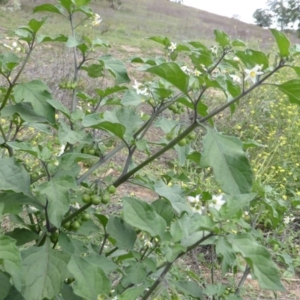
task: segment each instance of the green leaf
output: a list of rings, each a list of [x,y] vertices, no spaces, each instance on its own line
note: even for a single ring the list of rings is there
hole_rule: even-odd
[[[279,31],[275,29],[270,29],[270,30],[274,37],[277,43],[279,50],[280,56],[283,58],[285,58],[289,56],[290,54],[289,47],[290,49],[290,41],[282,31]]]
[[[66,124],[62,121],[60,121],[60,124],[58,132],[58,138],[60,143],[64,145],[68,144],[67,143],[71,144],[75,144],[84,140],[87,135],[87,133],[81,130],[79,131],[72,130],[69,125]]]
[[[27,172],[24,167],[17,163],[14,158],[0,158],[0,166],[1,164],[0,172],[0,191],[13,191],[17,193],[21,193],[29,195],[30,193],[30,176]]]
[[[140,262],[131,262],[131,263],[125,270],[125,274],[127,274],[123,277],[121,282],[122,286],[128,286],[131,284],[139,285],[145,279],[147,275],[147,271],[146,270],[145,265]]]
[[[86,71],[88,75],[92,78],[97,78],[103,76],[103,68],[104,70],[103,64],[92,64],[88,66],[83,66],[81,69]]]
[[[17,228],[10,232],[6,232],[5,235],[10,237],[16,240],[16,245],[19,246],[23,245],[39,238],[39,235],[32,231],[24,228]]]
[[[71,113],[70,112],[68,108],[64,106],[61,102],[53,99],[48,99],[47,101],[52,107],[61,112],[68,118],[69,118]]]
[[[106,230],[107,232],[112,238],[116,240],[116,246],[121,249],[129,250],[133,250],[134,245],[137,237],[135,230],[121,218],[112,216],[109,220],[107,226]]]
[[[214,30],[215,38],[216,42],[223,48],[224,48],[229,45],[230,45],[230,41],[228,35],[222,31],[218,30]]]
[[[147,232],[153,237],[158,236],[163,237],[166,229],[167,224],[163,218],[157,214],[152,206],[138,199],[129,197],[123,197],[124,213],[124,217],[125,221],[131,225]]]
[[[59,244],[63,250],[63,251],[68,253],[70,254],[74,254],[79,255],[79,256],[88,251],[88,249],[85,243],[79,240],[72,238],[71,238],[65,233],[61,231],[59,235]]]
[[[173,207],[176,212],[180,214],[180,213],[185,212],[191,212],[190,208],[187,204],[185,197],[184,192],[178,185],[169,186],[167,185],[161,180],[155,184],[155,192],[159,195],[169,200]]]
[[[14,285],[18,291],[21,291],[22,286],[23,282],[22,274],[23,274],[22,270],[22,266],[21,257],[19,250],[16,245],[16,241],[13,239],[9,237],[2,235],[0,235],[0,260],[2,267],[1,269],[11,275]]]
[[[136,106],[140,104],[141,104],[141,99],[140,95],[139,95],[134,91],[136,90],[128,90],[124,95],[121,101],[122,105],[127,106],[131,105],[132,106]]]
[[[124,64],[121,60],[117,60],[110,55],[106,55],[99,58],[99,60],[103,63],[105,68],[110,71],[111,74],[115,77],[117,84],[128,83],[130,82],[130,77],[129,79],[128,74],[126,68]]]
[[[222,275],[224,276],[234,264],[236,257],[235,253],[232,248],[231,244],[223,237],[218,237],[218,239],[216,245],[216,253],[218,257],[222,257],[221,263],[222,271]]]
[[[49,240],[47,239],[44,245],[40,247],[32,247],[26,250],[22,253],[24,273],[26,275],[24,289],[22,294],[26,300],[40,300],[45,298],[52,299],[60,292],[63,282],[68,275],[67,266],[69,259],[69,255],[60,251],[54,250],[52,248]]]
[[[72,286],[67,284],[63,284],[63,287],[61,291],[61,296],[62,294],[63,299],[57,298],[54,299],[57,300],[69,300],[67,299],[74,300],[82,300],[82,298],[74,294],[74,292]]]
[[[168,46],[172,43],[170,41],[167,37],[157,36],[151,36],[153,37],[149,37],[148,39],[156,42],[164,46]]]
[[[232,235],[228,236],[228,241],[232,246],[236,253],[240,253],[245,259],[251,268],[253,272],[256,277],[261,288],[280,291],[284,291],[285,289],[280,280],[278,270],[276,266],[272,260],[270,254],[266,248],[261,245],[255,240],[253,236],[247,233]]]
[[[252,49],[248,49],[244,51],[238,51],[234,54],[246,65],[247,68],[251,69],[255,67],[257,65],[262,65],[264,70],[265,69],[268,68],[269,64],[269,61],[267,57],[263,52],[254,50]]]
[[[290,102],[293,103],[300,105],[300,80],[298,79],[295,79],[288,81],[280,85],[277,85],[278,89],[286,95],[288,96]]]
[[[51,178],[51,180],[42,184],[40,187],[40,193],[46,195],[48,200],[48,205],[47,209],[50,222],[58,228],[60,228],[61,222],[65,213],[69,210],[70,201],[69,196],[69,190],[72,189],[76,190],[77,188],[76,183],[74,178],[70,176],[64,176],[66,177]]]
[[[75,279],[75,281],[73,284],[73,289],[76,295],[80,296],[88,300],[93,300],[98,299],[98,295],[105,295],[109,294],[111,287],[110,281],[107,277],[104,272],[99,266],[89,263],[85,258],[78,256],[73,255],[70,260],[68,265],[68,269],[71,273]]]
[[[48,4],[44,4],[39,6],[34,7],[33,11],[34,13],[39,12],[48,12],[55,13],[63,15],[64,11],[62,7],[58,5]]]
[[[145,290],[148,286],[147,284],[142,284],[142,285],[129,288],[125,290],[122,294],[118,296],[118,299],[122,300],[126,300],[139,299],[139,296],[143,294]]]
[[[234,137],[222,135],[207,127],[207,132],[203,140],[203,150],[201,158],[201,167],[212,167],[217,181],[220,184],[223,191],[228,194],[246,194],[252,192],[252,185],[253,177],[251,168],[248,160],[243,150],[243,145],[240,140]]]
[[[28,24],[30,28],[31,28],[34,33],[37,33],[44,23],[45,21],[45,19],[41,21],[39,21],[35,19],[31,19]]]
[[[30,154],[34,156],[35,157],[39,157],[40,153],[39,148],[37,147],[33,147],[32,148],[31,143],[21,142],[7,142],[7,145],[11,147],[13,149],[18,151],[22,151]]]
[[[16,102],[30,102],[32,105],[34,111],[39,115],[45,117],[52,125],[55,121],[55,111],[53,107],[46,101],[53,98],[52,97],[46,84],[38,80],[34,80],[26,83],[20,83],[14,87],[14,94]]]
[[[239,39],[234,39],[231,44],[233,45],[231,46],[240,47],[238,46],[242,47],[246,46],[246,43]]]
[[[32,105],[33,104],[24,102],[22,103],[18,103],[14,105],[9,105],[3,108],[1,112],[1,116],[4,118],[12,116],[16,114],[20,116],[23,121],[30,123],[48,123],[48,120],[42,116],[37,114],[33,109]]]
[[[189,76],[185,74],[177,64],[173,62],[168,62],[170,63],[163,63],[157,66],[151,67],[147,69],[147,72],[154,74],[164,79],[176,87],[181,91],[186,94],[187,94],[188,90],[189,80]]]
[[[193,281],[181,281],[183,280],[174,282],[176,289],[177,289],[182,292],[183,292],[184,295],[190,296],[196,299],[203,299],[202,290],[202,289],[199,284]]]
[[[89,263],[94,264],[100,267],[107,275],[111,273],[116,271],[118,269],[118,265],[114,263],[114,262],[103,255],[95,254],[91,254],[85,257],[85,258]]]
[[[31,205],[39,209],[43,209],[43,207],[41,203],[31,195],[25,195],[22,193],[9,192],[5,193],[1,192],[0,197],[0,203],[4,203],[5,207],[4,211],[11,213],[10,209],[14,207],[21,207],[26,204]]]
[[[160,198],[151,203],[157,213],[165,220],[168,225],[169,226],[175,215],[174,210],[172,206],[168,200],[161,198]]]
[[[10,280],[4,273],[0,272],[0,300],[5,300],[9,293],[11,288]]]
[[[125,133],[125,127],[117,122],[113,123],[113,122],[104,121],[106,120],[98,113],[94,113],[96,114],[92,114],[88,115],[83,119],[82,124],[84,127],[88,127],[106,130],[112,133],[118,137],[122,139]]]

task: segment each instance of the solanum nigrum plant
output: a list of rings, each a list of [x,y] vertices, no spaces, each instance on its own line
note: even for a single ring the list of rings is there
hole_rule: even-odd
[[[130,79],[124,62],[100,51],[110,45],[98,38],[76,35],[77,27],[91,21],[95,27],[102,19],[88,7],[89,0],[61,0],[54,4],[44,4],[34,8],[35,15],[42,13],[56,14],[70,24],[70,35],[49,36],[38,33],[46,20],[33,19],[15,31],[15,45],[4,45],[0,57],[1,86],[0,91],[0,214],[3,226],[0,236],[0,299],[21,299],[30,300],[53,299],[178,299],[182,296],[186,299],[240,299],[240,289],[249,272],[263,288],[278,291],[284,290],[277,268],[268,250],[263,245],[263,238],[255,226],[257,202],[264,203],[264,196],[253,189],[253,174],[243,143],[238,137],[225,135],[217,131],[212,119],[222,112],[235,113],[238,102],[247,101],[247,95],[262,85],[270,85],[287,95],[292,103],[299,104],[300,80],[296,78],[279,84],[272,81],[272,76],[283,68],[291,68],[299,75],[299,68],[294,63],[294,58],[300,53],[299,46],[292,46],[284,34],[276,30],[271,30],[278,47],[277,53],[269,56],[258,50],[249,49],[242,40],[232,40],[222,31],[214,30],[216,45],[210,48],[198,41],[177,44],[164,37],[150,37],[164,48],[166,55],[152,58],[135,57],[131,61],[141,73],[148,73],[147,81]],[[69,102],[63,102],[56,100],[47,84],[35,77],[27,81],[21,76],[34,57],[36,48],[50,43],[54,48],[57,43],[63,43],[73,54],[72,75],[67,83],[64,79],[56,84],[67,93]],[[217,258],[222,277],[230,271],[235,273],[237,264],[244,260],[244,274],[235,286],[227,286],[211,277],[210,282],[182,266],[179,273],[177,262],[195,249],[208,246]],[[189,190],[178,183],[190,181],[188,175],[181,176],[165,166],[161,175],[153,171],[158,158],[170,151],[182,166],[187,160],[203,172],[209,168],[222,193],[216,196],[207,188]],[[133,195],[121,197],[118,188],[127,183],[136,184],[153,192],[158,196],[150,203]],[[86,91],[77,85],[82,78],[97,82],[94,89]],[[122,200],[122,209],[106,209],[107,205]],[[118,165],[119,172],[111,172],[107,166],[110,160]],[[219,99],[212,104],[207,100],[217,94]],[[104,78],[108,78],[109,86],[100,85]],[[200,143],[192,143],[197,137]]]

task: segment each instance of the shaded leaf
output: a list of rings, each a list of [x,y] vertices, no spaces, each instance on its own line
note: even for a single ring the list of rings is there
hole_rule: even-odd
[[[32,231],[24,228],[17,228],[12,231],[8,232],[5,233],[5,235],[10,237],[16,240],[16,245],[19,246],[23,245],[39,238],[39,235]]]
[[[287,57],[290,55],[290,51],[289,50],[290,46],[290,42],[289,40],[283,32],[275,29],[270,29],[271,32],[275,38],[277,45],[278,46],[280,55],[282,58]]]
[[[280,85],[277,85],[278,89],[286,95],[288,96],[290,102],[293,103],[300,105],[300,80],[298,79],[295,79],[288,81]]]
[[[52,299],[60,292],[63,282],[67,276],[68,273],[67,268],[67,264],[69,260],[69,255],[60,251],[54,250],[52,248],[49,240],[47,240],[42,247],[32,247],[26,250],[22,253],[24,273],[26,274],[23,295],[26,300],[40,300],[45,298]]]
[[[131,225],[147,232],[153,237],[158,236],[163,237],[167,226],[166,222],[161,216],[157,214],[152,206],[142,201],[135,198],[127,197],[123,197],[124,213],[124,217],[125,221]]]
[[[203,140],[203,150],[201,158],[201,167],[212,167],[215,175],[215,177],[224,192],[228,194],[246,194],[251,192],[252,188],[252,183],[253,177],[251,168],[248,160],[243,150],[243,145],[240,140],[234,137],[222,135],[207,127],[207,132]]]

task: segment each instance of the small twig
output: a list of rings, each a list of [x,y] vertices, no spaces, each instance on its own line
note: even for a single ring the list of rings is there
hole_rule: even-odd
[[[235,295],[237,295],[238,296],[240,292],[240,290],[244,283],[247,278],[248,275],[250,271],[250,266],[247,264],[242,277],[240,280],[240,281],[235,291]]]
[[[105,232],[102,244],[101,245],[99,252],[99,255],[101,255],[103,251],[104,247],[105,244],[107,239],[109,236],[106,232]]]

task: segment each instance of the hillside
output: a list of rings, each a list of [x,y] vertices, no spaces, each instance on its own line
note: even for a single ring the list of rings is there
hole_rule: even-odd
[[[136,0],[123,0],[123,4],[119,10],[113,10],[108,2],[104,0],[93,1],[92,5],[96,12],[101,15],[102,20],[100,27],[92,29],[93,34],[98,35],[102,35],[104,39],[117,44],[125,44],[139,46],[146,49],[149,45],[144,43],[141,39],[149,36],[158,35],[167,36],[177,41],[192,40],[199,40],[210,43],[213,38],[213,29],[223,30],[232,37],[254,42],[256,47],[266,48],[272,44],[273,40],[268,30],[259,27],[251,24],[247,24],[238,20],[217,15],[208,12],[171,2],[167,0],[139,0],[137,5]],[[32,8],[32,1],[23,0],[21,11],[13,12],[8,12],[0,11],[0,15],[1,21],[0,26],[2,29],[11,28],[24,24],[31,14]],[[51,31],[55,31],[57,25],[61,31],[61,20],[55,16],[51,16],[48,21]],[[36,0],[36,4],[46,3],[46,0]]]

